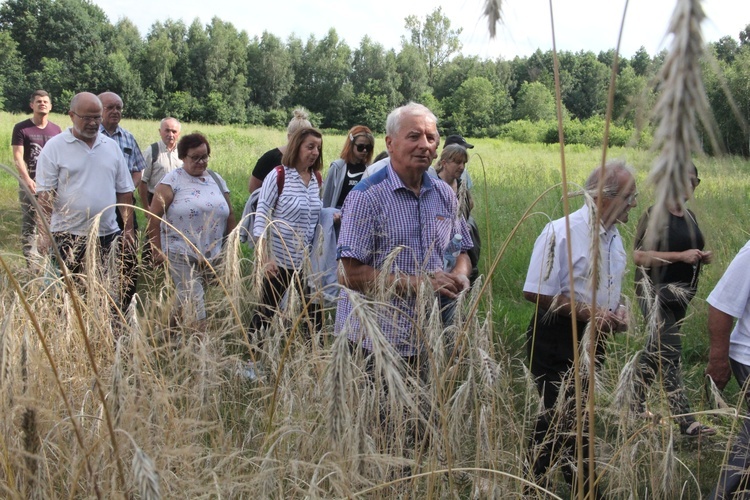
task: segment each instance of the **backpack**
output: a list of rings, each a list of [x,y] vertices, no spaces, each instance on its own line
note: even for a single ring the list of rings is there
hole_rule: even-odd
[[[156,142],[152,144],[151,145],[151,165],[153,168],[153,166],[157,159],[159,154],[159,144],[160,143]]]
[[[253,229],[255,222],[255,218],[261,189],[259,188],[252,193],[246,203],[243,212],[239,238],[242,243],[247,243],[250,248],[254,247],[257,239],[253,235]],[[276,179],[277,191],[277,198],[274,206],[274,210],[283,191],[285,180],[285,169],[283,165],[279,165],[274,168],[277,175]],[[319,171],[314,171],[314,175],[319,187],[322,188],[322,177]]]

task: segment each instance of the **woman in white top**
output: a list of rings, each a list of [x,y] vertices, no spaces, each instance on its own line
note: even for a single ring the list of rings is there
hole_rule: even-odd
[[[270,321],[278,306],[280,300],[292,282],[302,291],[304,280],[302,269],[303,262],[309,251],[322,206],[320,195],[320,170],[322,166],[322,134],[316,129],[307,127],[298,130],[292,136],[282,160],[283,165],[271,171],[264,180],[261,189],[253,232],[256,238],[266,236],[268,252],[262,257],[265,274],[262,289],[261,302],[251,321],[251,333],[255,334]],[[308,303],[307,312],[314,328],[320,325],[319,313],[313,304]]]
[[[167,174],[156,187],[150,210],[153,215],[149,218],[148,233],[156,266],[169,260],[169,270],[178,292],[178,299],[184,315],[188,310],[195,311],[195,327],[200,331],[205,329],[204,287],[211,278],[210,269],[218,263],[224,237],[235,228],[235,220],[226,183],[219,175],[207,168],[210,157],[210,145],[203,135],[195,133],[182,137],[177,146],[179,160],[183,160],[183,166]],[[189,303],[193,306],[191,310],[184,306]]]

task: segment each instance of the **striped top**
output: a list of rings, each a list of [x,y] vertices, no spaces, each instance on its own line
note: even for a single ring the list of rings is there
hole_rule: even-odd
[[[406,187],[390,165],[364,179],[356,185],[346,198],[342,212],[338,251],[339,257],[351,258],[385,272],[418,275],[442,270],[444,250],[456,232],[462,234],[462,252],[470,249],[473,245],[468,227],[458,208],[458,201],[450,186],[424,173],[419,197]],[[413,356],[422,349],[419,330],[426,325],[418,324],[417,304],[414,295],[405,296],[393,295],[389,303],[374,306],[380,327],[386,338],[402,356]],[[342,288],[337,308],[335,334],[345,334],[354,342],[362,341],[364,350],[371,350],[372,342],[363,333],[356,314],[352,314],[353,308],[349,296],[358,292]],[[399,251],[392,260],[387,259],[395,250]],[[391,267],[384,268],[389,262]]]
[[[320,195],[320,187],[314,174],[306,186],[295,168],[284,166],[285,172],[283,190],[279,196],[277,182],[277,169],[272,170],[265,178],[260,191],[253,233],[256,238],[264,235],[270,239],[270,248],[277,266],[297,270],[301,269],[304,258],[311,244],[322,206]]]

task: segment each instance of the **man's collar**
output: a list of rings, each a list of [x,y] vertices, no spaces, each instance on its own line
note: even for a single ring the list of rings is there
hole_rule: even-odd
[[[114,131],[115,132],[109,133],[105,127],[102,122],[102,124],[100,124],[100,132],[105,134],[109,137],[112,137],[122,132],[122,130],[119,124],[117,126]]]
[[[592,222],[592,217],[595,217],[596,209],[596,205],[594,201],[587,198],[585,201],[585,204],[583,208],[583,216],[586,223],[590,226]],[[600,219],[599,230],[600,235],[606,234],[610,234],[617,231],[616,224],[614,224],[608,228],[604,225],[604,221]]]
[[[390,160],[386,167],[388,171],[388,176],[392,185],[392,189],[394,190],[401,188],[411,191],[411,189],[406,186],[398,175],[393,168],[392,164]],[[429,190],[433,189],[434,185],[434,181],[430,175],[425,171],[422,177],[422,184],[420,189],[420,193]]]

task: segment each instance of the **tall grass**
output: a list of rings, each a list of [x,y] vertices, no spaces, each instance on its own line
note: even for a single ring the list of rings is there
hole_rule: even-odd
[[[533,306],[522,301],[521,291],[533,242],[548,220],[562,216],[561,159],[558,146],[524,145],[478,138],[468,167],[474,181],[475,214],[484,237],[481,269],[488,275],[460,302],[458,327],[442,330],[430,294],[421,295],[415,320],[427,347],[419,372],[408,369],[384,340],[373,315],[378,301],[358,301],[355,310],[374,341],[375,380],[368,377],[364,358],[351,354],[344,338],[333,339],[330,309],[321,332],[308,341],[301,330],[302,298],[293,296],[286,311],[274,318],[261,350],[244,333],[259,294],[255,256],[230,238],[225,263],[218,271],[220,283],[207,293],[208,335],[168,326],[176,292],[161,271],[150,271],[151,280],[139,289],[137,309],[121,312],[126,325],[116,337],[109,322],[109,291],[113,286],[104,275],[92,274],[85,297],[70,292],[60,277],[26,272],[20,254],[20,219],[14,178],[9,174],[0,174],[0,281],[0,490],[5,497],[227,497],[231,498],[354,497],[524,497],[544,494],[526,479],[524,465],[528,439],[540,400],[524,362],[524,334]],[[633,420],[628,412],[627,391],[635,356],[644,344],[647,326],[634,309],[635,328],[611,341],[605,366],[597,375],[596,455],[603,489],[614,498],[697,498],[711,488],[734,428],[732,419],[717,415],[718,438],[689,441],[679,436],[671,422]],[[750,162],[734,158],[697,159],[703,181],[692,204],[716,261],[706,268],[684,332],[687,389],[695,411],[710,410],[702,396],[702,373],[707,351],[705,298],[735,253],[749,237],[744,225],[750,206]],[[240,214],[246,198],[247,179],[258,156],[285,141],[283,130],[183,124],[183,132],[203,131],[212,143],[211,167],[228,179],[235,211]],[[642,195],[630,221],[658,197],[644,186],[657,152],[613,147],[606,156],[623,158],[635,166]],[[601,160],[602,151],[577,146],[565,150],[566,175],[573,190]],[[10,129],[23,117],[0,113],[0,163],[10,165]],[[157,121],[124,121],[144,149],[157,138]],[[238,370],[253,352],[263,365],[263,383],[250,384],[238,376]],[[324,140],[324,164],[335,160],[345,137],[326,133]],[[668,415],[666,396],[654,390],[649,405]],[[549,495],[567,495],[555,466]],[[626,248],[631,248],[635,223],[621,226]],[[734,386],[724,393],[730,405],[738,403]],[[631,275],[622,288],[632,298]],[[67,116],[55,115],[52,121],[67,125]]]

